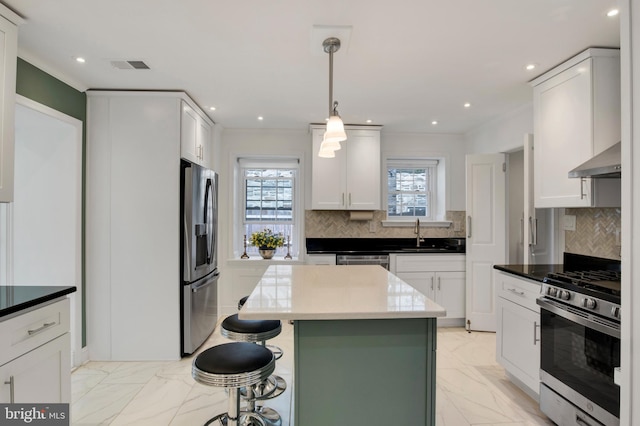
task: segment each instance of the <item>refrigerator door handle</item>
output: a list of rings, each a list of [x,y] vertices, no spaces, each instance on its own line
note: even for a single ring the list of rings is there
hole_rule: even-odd
[[[214,273],[211,278],[207,280],[203,283],[196,286],[192,286],[191,290],[194,294],[210,286],[216,282],[219,278],[220,274],[219,272]]]
[[[204,210],[204,223],[207,228],[213,229],[213,221],[209,222],[208,215],[210,204],[210,202],[213,203],[213,195],[212,180],[211,178],[207,178],[206,182],[204,204],[203,208]],[[214,237],[211,232],[208,232],[207,251],[207,264],[211,264],[212,257],[213,253],[213,247]],[[211,192],[211,198],[209,197]]]

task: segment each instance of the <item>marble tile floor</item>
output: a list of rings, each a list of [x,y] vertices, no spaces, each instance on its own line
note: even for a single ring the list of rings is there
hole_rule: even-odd
[[[188,426],[201,425],[214,415],[226,411],[227,399],[224,389],[205,386],[195,382],[191,377],[192,356],[179,361],[167,362],[89,362],[72,372],[72,396],[71,413],[72,425],[119,425],[152,426],[172,425]],[[468,332],[461,328],[440,328],[438,335],[437,383],[437,426],[498,425],[502,426],[531,425],[553,425],[539,410],[536,402],[508,381],[502,368],[495,362],[495,333]],[[279,336],[269,341],[285,350],[284,356],[278,361],[276,372],[287,381],[288,389],[279,397],[264,404],[277,410],[283,418],[283,426],[291,426],[293,363],[293,326],[283,321],[283,331]],[[228,342],[216,329],[201,350],[217,344]]]

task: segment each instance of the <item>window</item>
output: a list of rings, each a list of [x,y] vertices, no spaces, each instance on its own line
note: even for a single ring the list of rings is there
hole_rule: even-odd
[[[288,236],[291,244],[290,250],[293,255],[298,233],[296,226],[296,197],[296,182],[298,174],[298,161],[289,159],[252,160],[252,159],[239,159],[242,192],[241,225],[243,233],[249,242],[252,233],[266,229],[270,229],[275,233],[281,233],[285,238],[285,244]],[[248,241],[247,253],[258,255],[258,248],[250,246]],[[286,253],[286,249],[279,249],[278,255]]]
[[[414,159],[410,160],[398,159],[387,159],[387,215],[389,220],[416,220],[414,219],[436,220],[437,214],[437,174],[438,160],[430,159]]]

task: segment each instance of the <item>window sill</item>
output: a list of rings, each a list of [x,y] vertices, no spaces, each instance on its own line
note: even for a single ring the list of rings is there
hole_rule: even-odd
[[[415,221],[399,220],[386,220],[382,222],[382,227],[415,227]],[[452,226],[453,221],[420,221],[420,228],[426,228],[430,227],[439,228],[448,228]]]
[[[275,256],[271,259],[263,259],[258,255],[251,255],[251,257],[247,259],[231,258],[226,261],[227,266],[237,266],[251,264],[256,267],[259,264],[269,265],[273,264],[284,265],[291,265],[300,264],[304,263],[299,259],[295,257],[291,259],[284,259],[284,256]]]

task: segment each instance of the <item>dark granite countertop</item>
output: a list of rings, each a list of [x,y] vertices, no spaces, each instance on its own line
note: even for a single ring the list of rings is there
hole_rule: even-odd
[[[74,292],[77,290],[75,286],[0,286],[0,318],[8,315],[55,299]]]
[[[525,265],[521,264],[510,264],[508,265],[494,265],[494,269],[520,276],[526,278],[542,282],[546,275],[551,272],[564,272],[564,265],[560,264]]]
[[[354,254],[358,255],[377,254],[404,253],[465,253],[465,238],[425,238],[417,248],[415,238],[306,238],[306,248],[308,254]]]

